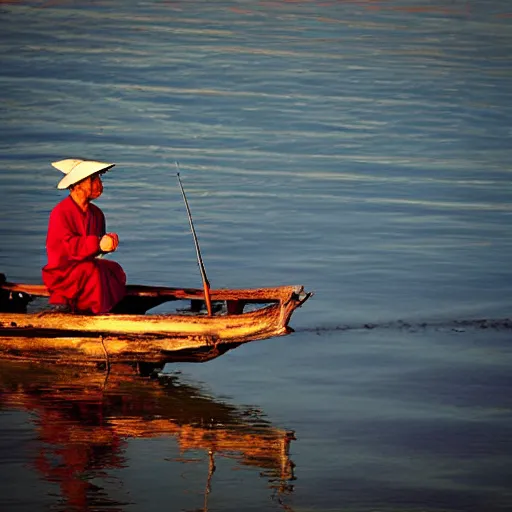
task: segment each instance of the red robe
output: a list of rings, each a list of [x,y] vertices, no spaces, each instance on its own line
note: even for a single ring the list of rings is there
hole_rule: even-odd
[[[104,214],[98,207],[90,203],[87,212],[83,212],[70,196],[55,206],[50,215],[46,244],[48,263],[42,270],[43,281],[50,293],[50,304],[68,304],[75,310],[100,314],[110,311],[125,295],[126,274],[117,262],[95,258],[101,253],[99,242],[106,230]]]

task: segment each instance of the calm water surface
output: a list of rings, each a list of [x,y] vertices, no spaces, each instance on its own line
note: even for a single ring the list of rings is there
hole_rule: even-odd
[[[205,365],[168,365],[159,381],[121,375],[82,375],[78,371],[2,363],[0,369],[0,508],[4,510],[200,510],[503,511],[512,509],[511,332],[507,325],[512,297],[511,241],[512,191],[512,10],[506,0],[309,1],[70,2],[0,2],[0,269],[11,281],[40,282],[48,213],[63,194],[55,189],[60,174],[48,163],[74,155],[118,163],[105,179],[105,192],[98,202],[122,242],[116,255],[132,283],[200,286],[201,282],[173,163],[179,161],[209,277],[213,287],[248,287],[302,283],[316,294],[293,318],[294,335],[249,344]],[[487,319],[489,328],[467,320]]]

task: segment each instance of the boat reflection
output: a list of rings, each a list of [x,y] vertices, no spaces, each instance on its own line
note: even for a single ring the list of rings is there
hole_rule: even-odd
[[[129,498],[125,501],[119,499],[119,492],[115,492],[116,499],[109,495],[109,485],[115,472],[118,484],[124,488],[123,470],[132,464],[128,457],[130,439],[141,438],[173,437],[177,456],[171,460],[180,465],[201,465],[201,482],[197,485],[203,493],[201,510],[208,510],[208,498],[217,479],[215,461],[229,459],[234,469],[255,468],[258,475],[266,479],[268,492],[284,509],[283,497],[293,491],[294,465],[289,456],[289,446],[294,437],[292,432],[273,427],[259,410],[231,405],[211,396],[197,385],[186,383],[176,375],[161,375],[153,379],[127,373],[113,373],[87,372],[82,369],[44,366],[25,363],[0,362],[0,410],[20,410],[30,412],[36,431],[37,444],[29,463],[44,481],[57,484],[60,489],[59,502],[64,510],[124,510],[125,505],[134,505],[130,489],[123,489]],[[155,453],[159,465],[168,460],[159,453]]]

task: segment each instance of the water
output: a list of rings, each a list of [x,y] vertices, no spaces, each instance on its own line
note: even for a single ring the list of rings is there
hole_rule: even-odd
[[[179,413],[187,411],[196,394],[231,414],[228,427],[208,426],[218,436],[230,434],[231,450],[220,447],[207,493],[211,444],[187,445],[186,461],[179,452],[188,425],[208,425],[208,406],[200,405],[189,423],[167,405],[175,390],[163,393],[136,380],[134,387],[152,397],[143,411],[129,392],[106,386],[87,399],[88,387],[73,379],[74,401],[64,391],[70,378],[42,383],[36,370],[2,365],[0,436],[2,477],[0,507],[9,510],[193,510],[355,510],[501,511],[511,509],[511,355],[509,322],[512,287],[511,204],[512,35],[510,6],[504,1],[258,2],[3,2],[0,6],[0,136],[0,269],[12,281],[39,282],[48,212],[64,193],[54,190],[60,174],[48,162],[74,155],[118,163],[105,178],[105,192],[98,202],[122,242],[116,256],[132,283],[200,286],[201,281],[173,163],[179,161],[209,278],[213,287],[247,287],[302,283],[316,295],[292,317],[293,336],[248,344],[207,364],[167,366],[164,371],[189,391]],[[259,457],[253,465],[243,464],[245,432],[256,432],[253,424],[230,428],[246,410],[256,410],[267,426],[260,445],[277,454],[266,433],[294,431],[283,473]],[[61,458],[71,450],[87,454],[74,465]],[[44,430],[46,413],[60,433],[53,437]],[[140,424],[129,433],[121,428],[129,419]],[[49,455],[50,465],[37,465],[42,450]],[[148,417],[155,430],[143,432],[139,427]],[[74,409],[93,408],[88,416]]]

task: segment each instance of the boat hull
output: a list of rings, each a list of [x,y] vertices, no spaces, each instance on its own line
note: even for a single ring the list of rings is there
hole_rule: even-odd
[[[221,314],[210,316],[203,314],[171,314],[167,315],[133,314],[79,315],[48,312],[36,313],[0,313],[0,356],[11,359],[48,361],[79,364],[151,362],[158,365],[169,362],[210,360],[243,343],[287,334],[293,330],[288,325],[292,312],[304,303],[310,295],[305,293],[302,287],[292,286],[269,289],[215,291],[216,300],[225,300],[238,304],[274,302],[254,311]]]

